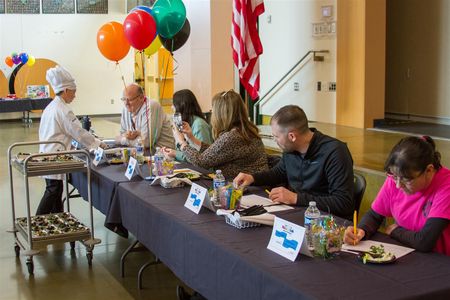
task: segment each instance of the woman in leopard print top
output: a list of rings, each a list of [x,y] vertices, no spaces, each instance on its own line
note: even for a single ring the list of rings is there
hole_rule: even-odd
[[[193,137],[192,132],[188,124],[184,124],[182,131],[190,141],[190,144],[187,143],[183,134],[174,130],[174,136],[181,145],[180,147],[189,162],[202,168],[214,170],[220,169],[226,178],[231,179],[238,175],[241,172],[250,172],[252,173],[268,169],[267,159],[262,141],[259,135],[258,129],[253,123],[249,121],[248,113],[241,96],[232,90],[216,94],[213,98],[212,103],[212,109],[211,122],[214,141],[211,145],[205,144]]]

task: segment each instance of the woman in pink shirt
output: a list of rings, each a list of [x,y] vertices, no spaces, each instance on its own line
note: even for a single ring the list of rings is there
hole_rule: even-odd
[[[434,251],[450,256],[450,171],[440,164],[440,153],[436,151],[434,142],[429,136],[423,137],[408,137],[401,140],[392,150],[386,162],[385,167],[387,178],[368,212],[358,225],[356,236],[353,232],[353,227],[347,228],[344,239],[347,244],[358,243],[362,238],[367,239],[376,232],[386,217],[394,217],[395,223],[386,228],[385,233],[406,246],[414,248],[419,251],[424,252]]]

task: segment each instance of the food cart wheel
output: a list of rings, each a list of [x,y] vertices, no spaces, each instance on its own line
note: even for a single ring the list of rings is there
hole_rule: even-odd
[[[75,248],[75,241],[71,241],[70,244],[71,251],[72,250],[76,249]]]
[[[88,251],[86,254],[87,259],[88,261],[88,265],[91,266],[92,266],[92,263],[93,255],[92,251]]]
[[[35,274],[34,273],[34,265],[32,257],[28,257],[30,258],[27,258],[26,263],[28,269],[28,273],[31,275]]]
[[[20,246],[16,244],[15,244],[14,248],[16,256],[17,257],[21,256],[20,255]]]

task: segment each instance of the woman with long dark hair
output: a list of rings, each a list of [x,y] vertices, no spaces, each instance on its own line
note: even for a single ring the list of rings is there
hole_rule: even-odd
[[[187,89],[183,89],[174,93],[173,98],[173,107],[174,113],[181,114],[182,124],[178,130],[183,130],[183,128],[190,128],[190,130],[185,134],[189,142],[192,138],[211,145],[213,141],[211,133],[211,127],[207,122],[198,102],[192,91]],[[164,148],[164,155],[169,158],[175,159],[179,161],[185,161],[186,159],[184,153],[179,148],[180,144],[177,144],[177,149]]]

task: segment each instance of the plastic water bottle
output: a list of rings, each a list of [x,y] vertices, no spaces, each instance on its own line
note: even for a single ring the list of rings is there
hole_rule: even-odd
[[[220,189],[226,185],[226,180],[221,171],[222,170],[216,170],[216,173],[213,180],[214,196],[214,200],[213,202],[216,207],[221,207],[222,189]]]
[[[142,164],[144,160],[144,147],[142,141],[142,140],[139,136],[136,140],[135,146],[136,150],[136,158],[139,163]]]
[[[163,164],[164,156],[160,148],[161,147],[156,147],[156,151],[154,157],[155,173],[159,176],[165,175],[163,173]]]
[[[316,206],[316,202],[314,201],[309,201],[309,206],[306,210],[304,216],[304,224],[306,231],[305,235],[306,234],[308,249],[311,251],[315,250],[314,249],[313,239],[312,234],[312,226],[317,223],[320,217],[320,212]]]

